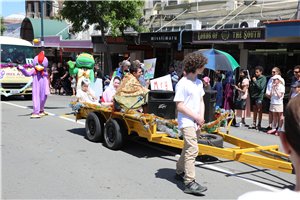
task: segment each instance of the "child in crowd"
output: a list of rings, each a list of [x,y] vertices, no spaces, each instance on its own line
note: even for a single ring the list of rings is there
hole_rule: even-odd
[[[300,82],[295,82],[292,86],[291,84],[291,88],[294,90],[295,94],[294,93],[293,97],[290,98],[292,98],[296,97],[300,92]]]
[[[217,90],[216,105],[217,106],[221,107],[220,108],[224,106],[222,106],[223,94],[223,87],[221,82],[222,78],[222,75],[220,74],[216,74],[215,79],[215,83],[216,83],[213,88],[213,90]]]
[[[212,89],[210,83],[210,78],[206,76],[207,77],[205,77],[202,79],[205,91],[206,90],[211,90]]]
[[[90,80],[88,79],[83,79],[82,83],[81,84],[81,89],[79,89],[77,90],[77,94],[78,102],[86,102],[88,103],[100,105],[100,104],[97,103],[97,97],[95,96],[95,92],[89,88]]]
[[[76,87],[76,80],[75,75],[72,75],[71,78],[71,86],[73,94],[72,97],[75,97],[76,93],[75,91]]]
[[[173,75],[175,76],[172,76],[172,81],[173,91],[175,91],[176,86],[178,82],[178,78],[179,79],[177,75]]]
[[[283,124],[283,100],[285,91],[285,87],[283,83],[284,82],[281,76],[280,75],[276,75],[271,78],[273,79],[272,88],[270,93],[271,99],[270,110],[273,114],[273,125],[272,130],[271,130],[266,133],[270,134],[275,133],[276,136],[280,136],[279,135],[281,131],[281,128]],[[278,128],[276,131],[276,124],[278,124]]]
[[[243,68],[240,72],[240,76],[238,86],[234,85],[234,87],[238,93],[238,99],[246,99],[246,106],[245,110],[240,110],[236,109],[236,117],[241,117],[241,122],[240,122],[234,125],[237,127],[245,127],[245,118],[247,117],[251,117],[250,108],[250,96],[248,88],[249,88],[250,79],[248,75],[248,70],[244,69]]]

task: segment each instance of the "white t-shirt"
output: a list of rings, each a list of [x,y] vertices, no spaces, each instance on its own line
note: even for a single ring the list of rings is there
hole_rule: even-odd
[[[266,199],[275,200],[299,200],[300,198],[300,193],[292,191],[288,189],[284,189],[284,190],[276,192],[266,191],[255,191],[246,193],[238,197],[238,200],[268,200]]]
[[[279,93],[283,93],[281,96],[281,98],[278,98],[277,93],[276,94],[275,89],[273,95],[271,98],[271,102],[269,103],[274,104],[283,104],[283,99],[285,91],[285,86],[281,84],[279,84],[278,91]]]
[[[194,113],[198,115],[200,114],[200,102],[205,93],[203,89],[203,85],[202,81],[198,79],[197,78],[195,82],[193,82],[189,80],[185,77],[184,77],[177,83],[175,92],[176,90],[174,101],[177,102],[183,102],[183,105],[193,112]],[[178,120],[178,125],[180,129],[183,128],[193,126],[197,129],[197,123],[195,123],[195,120],[184,115],[179,112],[178,111],[177,122]]]
[[[82,101],[93,104],[97,104],[98,105],[97,101],[93,99],[91,95],[89,95],[80,88],[80,89],[77,90],[76,98],[77,96],[77,98],[81,98]],[[95,94],[95,92],[94,91],[90,89],[91,92],[94,96]]]

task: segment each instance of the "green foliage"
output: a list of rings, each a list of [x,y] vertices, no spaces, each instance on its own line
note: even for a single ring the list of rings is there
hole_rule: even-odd
[[[144,7],[145,1],[123,1],[64,1],[63,5],[63,9],[59,11],[60,16],[59,20],[63,19],[73,23],[72,32],[74,33],[86,30],[89,28],[89,25],[94,24],[96,25],[95,30],[101,30],[101,25],[103,25],[103,28],[107,30],[109,29],[111,30],[110,34],[115,37],[120,35],[124,36],[124,31],[128,28],[132,27],[135,31],[140,32],[147,31],[145,28],[138,25],[138,20],[144,15],[140,10]],[[83,24],[85,20],[86,24]]]
[[[2,20],[4,20],[2,16],[1,18],[1,35],[3,35],[4,31],[8,30],[7,29],[3,24],[4,24],[4,21]]]

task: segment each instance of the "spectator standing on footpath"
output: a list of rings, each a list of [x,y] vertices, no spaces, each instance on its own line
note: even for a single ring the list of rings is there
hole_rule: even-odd
[[[266,96],[271,100],[271,97],[273,96],[270,95],[272,87],[273,81],[273,80],[274,79],[270,78],[267,84],[266,92]],[[269,111],[269,125],[266,129],[267,131],[272,130],[273,116],[273,112]],[[280,75],[281,77],[281,72],[279,68],[278,67],[274,67],[272,70],[272,77],[276,75]],[[284,79],[281,80],[283,80],[283,84],[285,84],[284,81]]]
[[[225,75],[221,73],[221,71],[220,70],[216,70],[215,73],[215,78],[217,74],[220,74],[221,76],[222,77],[220,82],[222,83],[225,78]],[[213,85],[214,87],[216,83],[215,80]]]
[[[251,94],[251,103],[253,107],[253,124],[249,126],[249,129],[255,129],[259,130],[261,129],[262,111],[262,106],[263,98],[265,91],[266,85],[267,83],[266,78],[263,74],[262,76],[263,70],[264,69],[260,66],[257,66],[255,69],[255,77],[252,78],[252,82],[253,81],[250,86]],[[258,124],[256,124],[257,114],[258,116]]]
[[[216,74],[215,79],[215,84],[213,88],[211,89],[213,90],[217,90],[216,102],[216,106],[220,107],[220,108],[224,107],[222,106],[223,96],[223,87],[221,82],[220,82],[222,79],[222,75],[220,74]]]
[[[237,92],[238,90],[238,98],[241,99],[246,99],[246,109],[244,110],[236,110],[236,117],[241,117],[241,122],[240,122],[234,125],[237,127],[245,127],[245,118],[247,117],[251,117],[250,108],[250,96],[248,88],[249,88],[249,79],[248,70],[244,69],[240,71],[240,75],[239,82],[237,86],[236,85],[234,86],[236,90]]]
[[[69,75],[69,70],[65,64],[63,67],[63,73],[61,78],[63,85],[64,92],[63,95],[65,95],[69,94],[70,86],[70,82],[69,78],[70,74]]]
[[[234,110],[233,98],[234,94],[233,87],[235,84],[233,77],[233,72],[231,71],[226,71],[226,78],[224,80],[222,84],[223,86],[223,108],[226,110]]]
[[[170,73],[171,77],[171,78],[175,75],[177,75],[177,72],[175,70],[174,64],[171,63],[169,66],[169,70],[167,74],[168,76]]]
[[[75,97],[76,93],[76,77],[75,79],[76,75],[72,75],[71,78],[71,83],[72,93],[72,97]]]
[[[286,188],[286,189],[274,192],[266,191],[255,191],[246,193],[240,196],[237,200],[262,200],[266,199],[277,200],[299,200],[300,198],[300,139],[300,95],[292,99],[288,104],[286,108],[285,115],[285,133],[283,132],[280,133],[280,138],[283,148],[286,153],[290,155],[290,159],[291,159],[296,176],[296,184],[293,191]]]
[[[291,88],[295,91],[295,95],[291,98],[297,97],[295,96],[299,95],[300,91],[300,82],[295,82],[292,86],[291,84]]]
[[[179,79],[177,75],[174,75],[172,78],[172,83],[173,91],[175,91],[177,83],[178,83],[178,79]]]
[[[207,77],[205,77],[202,79],[204,90],[211,90],[212,89],[210,83],[210,78],[206,76]]]
[[[272,130],[270,130],[266,133],[271,134],[275,133],[276,136],[280,136],[279,135],[281,131],[281,128],[283,124],[283,100],[285,91],[285,87],[283,83],[284,82],[281,76],[280,75],[276,75],[271,78],[273,80],[272,87],[270,94],[271,98],[271,102],[269,110],[273,113],[273,125]],[[278,129],[276,131],[276,124],[278,125]]]
[[[295,65],[294,72],[294,76],[292,80],[291,85],[295,84],[296,82],[300,82],[300,65],[296,66]],[[295,92],[293,88],[291,88],[289,95],[289,100],[295,96]]]
[[[114,71],[112,76],[111,78],[115,77],[113,76],[117,76],[121,77],[122,80],[124,76],[128,71],[129,73],[129,68],[131,65],[131,64],[128,60],[124,60],[122,63],[122,66],[118,68]]]
[[[102,96],[103,92],[102,75],[102,70],[101,70],[99,65],[97,62],[95,65],[95,76],[93,89],[95,92],[96,97],[100,100]]]
[[[178,114],[178,125],[183,136],[184,146],[182,150],[181,155],[176,165],[176,173],[174,178],[181,181],[184,181],[185,185],[184,193],[198,194],[207,190],[206,186],[202,186],[195,181],[195,160],[198,154],[198,140],[200,135],[201,127],[205,123],[204,116],[204,102],[203,97],[205,93],[203,89],[203,85],[201,80],[197,79],[197,75],[202,73],[208,60],[200,53],[190,53],[185,56],[183,63],[183,65],[186,75],[178,83],[176,87],[176,91],[174,100],[176,103]]]

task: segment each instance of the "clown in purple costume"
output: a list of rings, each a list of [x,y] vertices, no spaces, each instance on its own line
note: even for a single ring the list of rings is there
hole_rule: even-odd
[[[48,114],[44,112],[44,106],[47,99],[47,95],[50,95],[48,79],[47,78],[48,74],[46,71],[46,69],[48,65],[48,60],[44,55],[43,50],[39,55],[34,58],[33,63],[34,69],[28,72],[21,66],[18,66],[18,68],[24,75],[28,77],[32,76],[33,78],[32,94],[33,108],[33,113],[30,118],[39,118]]]

